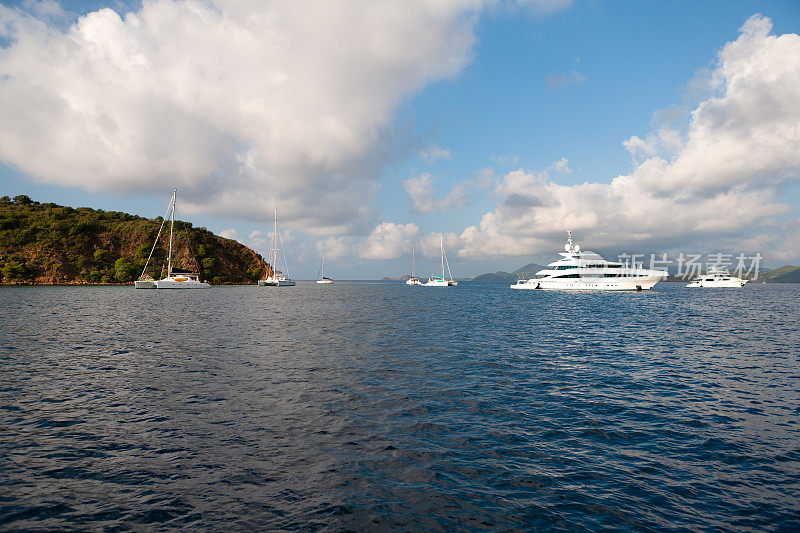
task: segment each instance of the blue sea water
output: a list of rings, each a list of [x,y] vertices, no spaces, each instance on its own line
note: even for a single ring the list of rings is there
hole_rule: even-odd
[[[291,530],[352,531],[711,530],[794,531],[800,529],[800,285],[747,285],[743,289],[703,290],[665,282],[643,293],[576,293],[510,290],[506,284],[466,283],[443,290],[395,283],[300,284],[292,289],[224,285],[203,291],[136,291],[129,287],[7,287],[0,290],[0,528],[11,530]]]

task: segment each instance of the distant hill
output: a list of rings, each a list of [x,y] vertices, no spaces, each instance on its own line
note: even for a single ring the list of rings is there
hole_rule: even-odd
[[[12,199],[7,196],[0,198],[0,284],[32,283],[39,284],[125,283],[139,277],[158,233],[163,218],[149,219],[121,212],[92,209],[87,207],[73,208],[49,203],[41,204],[21,195]],[[175,221],[173,266],[199,272],[202,279],[215,283],[252,283],[272,271],[259,254],[236,241],[218,236],[204,228],[194,228],[190,222]],[[148,273],[156,279],[162,277],[167,255],[168,242],[163,234],[150,262]],[[164,229],[168,239],[169,224]]]
[[[534,276],[536,272],[540,271],[546,267],[534,263],[530,263],[518,269],[511,273],[500,271],[493,273],[482,274],[471,279],[475,281],[515,282],[518,279],[528,279]]]
[[[787,265],[765,272],[759,274],[758,280],[762,281],[778,283],[800,283],[800,266]]]

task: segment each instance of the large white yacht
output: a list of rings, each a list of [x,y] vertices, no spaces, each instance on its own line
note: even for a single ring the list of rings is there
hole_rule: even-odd
[[[297,283],[286,274],[277,269],[281,258],[279,255],[279,244],[284,266],[286,267],[285,251],[283,251],[282,242],[278,233],[277,216],[277,207],[274,213],[274,227],[269,259],[270,265],[273,271],[272,274],[258,281],[258,286],[276,286],[280,287],[287,286],[295,286]]]
[[[711,269],[706,274],[695,279],[690,282],[686,287],[725,288],[739,288],[746,284],[748,280],[739,278],[728,273]]]
[[[646,269],[635,265],[629,267],[618,262],[607,261],[595,252],[581,250],[579,245],[573,244],[571,231],[568,231],[568,239],[565,245],[565,252],[559,252],[562,258],[549,264],[547,269],[537,272],[533,278],[526,280],[519,280],[516,284],[511,285],[511,289],[550,289],[573,290],[647,290],[667,276],[667,271]]]

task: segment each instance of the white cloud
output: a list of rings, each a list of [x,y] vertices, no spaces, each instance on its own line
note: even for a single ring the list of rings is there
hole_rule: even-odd
[[[218,234],[221,236],[225,238],[239,241],[239,236],[238,231],[232,228],[230,229],[223,230]]]
[[[317,242],[315,246],[317,253],[330,259],[346,257],[354,254],[354,242],[352,237],[335,237],[333,236]]]
[[[563,238],[564,229],[575,229],[583,243],[599,247],[701,241],[711,243],[720,239],[735,239],[744,246],[752,245],[751,234],[765,234],[765,228],[776,227],[774,247],[784,233],[775,225],[791,208],[781,202],[781,187],[800,178],[800,35],[770,35],[771,21],[756,14],[741,27],[741,36],[720,50],[717,67],[710,74],[719,92],[704,99],[691,113],[685,133],[672,126],[663,126],[643,139],[633,136],[623,144],[633,155],[636,166],[630,174],[618,176],[609,183],[557,184],[546,172],[529,172],[522,169],[507,173],[495,190],[504,201],[482,217],[480,224],[466,228],[461,236],[464,256],[480,257],[489,254],[516,255],[550,252]]]
[[[412,211],[420,213],[425,213],[433,211],[447,211],[453,208],[463,206],[467,204],[468,192],[468,183],[459,183],[453,186],[450,192],[445,198],[439,199],[434,191],[432,176],[428,173],[423,173],[422,175],[410,178],[402,182],[402,184],[408,195],[411,205]]]
[[[434,144],[427,149],[420,152],[420,154],[428,163],[432,163],[439,159],[446,159],[448,160],[452,158],[451,152],[447,149],[441,148]]]
[[[399,257],[408,254],[411,248],[411,240],[420,235],[420,229],[416,224],[410,223],[406,225],[388,222],[384,222],[375,227],[367,238],[361,249],[361,257],[367,259],[390,259]]]
[[[280,205],[283,221],[318,234],[358,232],[368,227],[374,215],[371,207],[392,134],[390,128],[395,108],[402,99],[432,81],[454,75],[470,60],[475,20],[483,0],[424,1],[239,1],[227,0],[189,1],[153,0],[122,16],[108,8],[86,14],[63,31],[21,10],[0,5],[0,34],[13,42],[0,51],[0,159],[43,182],[116,193],[162,191],[165,196],[173,186],[179,187],[188,211],[259,220],[269,219],[273,206]],[[45,1],[40,10],[53,11]]]

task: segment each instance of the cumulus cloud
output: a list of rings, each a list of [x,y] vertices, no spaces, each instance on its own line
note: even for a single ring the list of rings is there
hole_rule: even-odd
[[[644,138],[632,137],[623,144],[634,156],[635,167],[630,174],[618,176],[609,183],[558,184],[545,172],[532,172],[521,169],[507,173],[494,190],[505,199],[475,225],[466,228],[460,237],[463,243],[461,255],[477,257],[489,254],[515,255],[540,253],[552,250],[567,229],[576,230],[582,241],[597,246],[623,246],[731,238],[745,244],[752,233],[763,234],[766,227],[775,227],[777,239],[782,235],[777,222],[792,208],[780,202],[782,187],[800,178],[800,38],[797,34],[771,35],[771,21],[759,14],[745,21],[738,39],[725,45],[718,55],[718,63],[710,77],[718,93],[700,102],[690,115],[685,133],[676,128],[663,127]]]
[[[230,229],[223,230],[218,234],[221,236],[225,238],[239,241],[239,236],[238,231],[232,228]]]
[[[406,254],[410,251],[411,244],[411,240],[421,234],[420,229],[416,224],[410,223],[406,225],[389,222],[384,222],[375,227],[367,238],[361,249],[361,257],[367,259],[390,259],[399,257]]]
[[[38,3],[40,13],[0,5],[0,36],[12,42],[0,51],[0,160],[43,182],[120,194],[180,188],[188,211],[258,220],[268,219],[275,204],[281,208],[283,220],[318,234],[351,233],[365,230],[373,219],[372,202],[391,143],[391,120],[400,100],[430,82],[457,74],[468,61],[475,38],[472,27],[483,0],[339,1],[150,0],[124,16],[108,8],[89,13],[62,30],[48,21],[55,11],[51,2]]]
[[[360,256],[365,259],[394,259],[410,255],[413,242],[417,256],[440,257],[440,240],[449,252],[457,251],[462,247],[462,242],[457,234],[433,232],[424,234],[416,224],[410,223],[405,225],[391,222],[385,222],[376,226],[361,246]]]
[[[433,211],[446,211],[456,207],[462,206],[467,204],[468,191],[466,183],[459,183],[453,186],[449,194],[445,198],[439,199],[434,189],[432,176],[428,173],[423,173],[422,175],[410,178],[402,182],[411,203],[412,211],[419,213],[425,213]]]
[[[325,239],[318,241],[315,246],[317,253],[330,259],[334,259],[348,256],[354,254],[354,238],[350,237],[340,237],[332,236]]]

